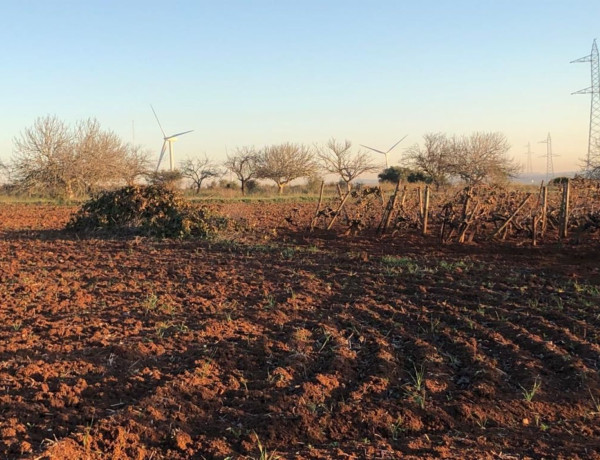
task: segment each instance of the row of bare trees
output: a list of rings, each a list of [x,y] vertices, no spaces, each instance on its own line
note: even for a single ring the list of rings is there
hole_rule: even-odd
[[[469,136],[448,136],[442,133],[429,133],[424,136],[423,145],[415,144],[406,151],[404,159],[406,164],[438,187],[444,185],[457,178],[469,185],[474,185],[487,181],[503,181],[516,175],[521,167],[506,155],[510,147],[504,135],[500,133],[486,133],[476,132]],[[255,178],[271,179],[277,184],[280,194],[285,185],[297,178],[306,177],[321,171],[336,175],[350,188],[353,181],[362,174],[379,169],[366,151],[353,151],[351,142],[347,140],[341,143],[332,138],[325,146],[312,149],[296,144],[284,144],[268,147],[258,152],[248,148],[237,149],[234,155],[228,157],[225,167],[234,174],[240,182],[244,194],[246,182]]]
[[[206,156],[183,161],[178,172],[151,172],[148,151],[125,143],[113,132],[102,128],[96,119],[83,120],[71,127],[52,115],[38,119],[14,141],[14,155],[10,164],[0,166],[9,176],[10,182],[20,189],[49,195],[70,197],[87,194],[96,190],[121,184],[132,184],[141,177],[149,182],[185,178],[191,182],[195,191],[199,192],[206,180],[223,176],[223,169],[231,172],[240,183],[242,194],[246,193],[250,181],[261,179],[273,181],[281,194],[290,182],[297,179],[317,176],[322,173],[336,175],[349,191],[355,179],[364,174],[382,169],[373,160],[371,154],[362,150],[354,150],[350,141],[329,140],[325,145],[314,146],[292,143],[275,144],[259,149],[248,147],[237,148],[220,166]],[[423,145],[414,145],[405,152],[404,162],[437,186],[444,185],[454,178],[458,178],[471,185],[485,181],[503,179],[515,175],[519,168],[506,156],[509,146],[504,135],[497,133],[476,133],[464,137],[450,136],[440,133],[431,133],[424,136]]]
[[[245,193],[247,184],[250,180],[259,179],[267,179],[273,181],[277,186],[279,194],[283,192],[285,186],[296,179],[313,176],[321,172],[331,173],[339,176],[349,190],[353,181],[362,174],[379,169],[365,151],[352,151],[352,145],[350,141],[339,142],[332,138],[325,146],[313,148],[300,144],[286,143],[268,146],[258,151],[248,147],[239,148],[225,160],[224,167],[235,175],[241,185],[242,193]]]

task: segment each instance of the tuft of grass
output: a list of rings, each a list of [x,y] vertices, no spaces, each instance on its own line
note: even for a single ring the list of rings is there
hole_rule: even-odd
[[[418,367],[413,363],[413,371],[410,375],[414,387],[416,391],[420,392],[424,388],[425,376],[424,366],[422,365]]]
[[[323,330],[323,336],[322,343],[320,347],[317,352],[318,353],[320,353],[324,349],[331,339],[332,338],[332,334],[324,329]]]
[[[171,327],[173,325],[169,322],[161,322],[156,325],[156,336],[163,339],[167,332]]]
[[[536,378],[531,389],[527,389],[519,384],[520,388],[521,386],[523,396],[525,401],[530,402],[541,387],[541,382]]]
[[[253,432],[254,436],[256,439],[257,446],[259,454],[259,455],[256,460],[276,460],[280,458],[276,453],[276,452],[269,453],[265,447],[262,444],[256,432]]]
[[[588,389],[594,410],[594,414],[596,414],[600,415],[600,399],[595,397],[589,388]]]
[[[90,449],[91,439],[92,438],[91,433],[93,426],[94,421],[93,416],[89,424],[87,424],[85,428],[82,442],[85,449],[88,450]]]
[[[150,312],[156,311],[158,307],[159,303],[159,299],[155,293],[150,293],[146,298],[142,304],[142,308],[144,311],[147,316]]]
[[[381,263],[387,268],[394,268],[398,269],[403,273],[416,274],[422,271],[422,269],[417,262],[412,259],[408,257],[401,257],[389,255],[384,255],[381,259]]]
[[[274,296],[270,294],[269,294],[265,296],[265,308],[268,310],[275,308],[275,307],[277,304],[277,302]]]
[[[287,260],[293,260],[296,256],[297,252],[296,248],[292,247],[286,247],[281,250],[281,257]]]
[[[600,295],[600,287],[596,285],[590,284],[580,283],[576,280],[573,284],[573,287],[576,292],[580,294],[584,294],[596,297]]]
[[[398,417],[395,422],[391,423],[389,427],[392,439],[393,440],[395,441],[399,439],[400,434],[406,430],[403,426],[404,422],[404,418],[402,416],[398,416]]]
[[[413,370],[410,374],[411,384],[406,385],[408,388],[405,394],[414,401],[421,409],[425,408],[426,399],[425,378],[425,371],[423,363],[419,366],[413,363]]]
[[[448,272],[455,272],[459,270],[467,270],[472,268],[472,264],[468,263],[463,260],[461,260],[454,262],[443,260],[438,261],[438,268],[443,271]]]

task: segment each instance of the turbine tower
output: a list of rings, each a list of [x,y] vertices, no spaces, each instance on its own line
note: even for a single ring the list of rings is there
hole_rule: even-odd
[[[532,153],[530,143],[529,141],[526,147],[527,147],[527,151],[525,154],[527,155],[526,172],[528,174],[532,174],[533,170],[532,163],[532,157],[533,151]]]
[[[194,131],[192,130],[182,132],[168,136],[166,134],[162,127],[157,115],[152,105],[151,106],[152,110],[163,135],[163,143],[159,159],[157,166],[156,171],[158,171],[168,144],[169,151],[170,167],[170,171],[174,171],[173,141],[174,143],[177,139],[177,137],[188,133]]]
[[[547,144],[547,154],[545,155],[546,159],[546,184],[551,179],[549,178],[554,176],[553,157],[559,155],[554,155],[552,151],[552,142],[550,133],[548,133],[546,140],[541,141],[538,143],[543,143]]]
[[[362,144],[359,145],[368,149],[384,155],[385,157],[386,169],[389,168],[388,157],[388,153],[390,152],[408,136],[406,135],[396,143],[386,151],[385,152]]]
[[[600,167],[600,66],[598,50],[595,38],[590,55],[581,58],[573,61],[570,63],[591,62],[591,86],[585,89],[572,93],[573,94],[591,94],[591,102],[588,147],[587,156],[585,160],[585,171],[588,176],[592,175],[595,168]]]

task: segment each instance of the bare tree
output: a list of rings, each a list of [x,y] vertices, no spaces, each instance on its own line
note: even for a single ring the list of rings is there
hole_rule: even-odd
[[[460,178],[469,185],[475,185],[488,180],[498,180],[502,181],[515,176],[522,168],[506,155],[510,147],[506,138],[502,133],[494,132],[489,133],[475,132],[471,136],[452,139],[450,143],[450,152],[449,171]]]
[[[71,168],[75,176],[75,180],[79,194],[93,192],[102,186],[113,185],[121,180],[120,172],[125,164],[128,151],[128,147],[114,132],[102,129],[98,120],[91,118],[77,123],[75,129]]]
[[[146,176],[151,172],[150,151],[141,147],[142,146],[128,144],[127,149],[120,172],[120,176],[125,183],[130,186],[135,184],[136,180],[140,177]]]
[[[367,152],[360,150],[354,153],[351,149],[352,145],[350,141],[338,142],[333,138],[328,141],[326,146],[318,149],[317,153],[317,157],[325,170],[330,173],[338,175],[345,182],[348,192],[351,188],[351,184],[356,178],[365,173],[377,170],[377,168],[372,161]]]
[[[246,185],[248,181],[257,177],[257,153],[253,148],[249,147],[236,148],[235,153],[231,156],[228,155],[227,159],[224,163],[224,167],[233,173],[241,183],[241,187],[242,195],[245,195],[246,189]]]
[[[423,136],[424,141],[423,148],[416,144],[409,148],[405,154],[405,158],[410,165],[430,177],[433,183],[437,188],[448,183],[449,179],[450,150],[450,142],[445,134],[439,133],[428,133]]]
[[[181,165],[181,172],[183,177],[192,181],[196,193],[199,193],[203,182],[207,179],[213,177],[218,177],[220,173],[219,169],[205,156],[202,158],[186,159]]]
[[[0,184],[3,184],[9,181],[11,176],[11,171],[10,166],[1,160],[0,161]]]
[[[73,162],[73,137],[67,126],[54,115],[36,119],[33,126],[23,131],[19,137],[14,139],[15,154],[12,160],[13,178],[20,188],[31,190],[39,190],[52,195],[64,194],[71,196],[75,178],[70,166]]]
[[[64,196],[69,198],[96,190],[102,186],[107,186],[122,182],[124,171],[128,171],[128,166],[134,157],[139,161],[143,158],[136,153],[133,157],[130,150],[115,133],[102,129],[99,122],[93,118],[78,122],[73,130],[53,115],[36,119],[32,127],[26,129],[14,140],[15,150],[11,165],[15,185],[22,189],[33,190],[55,196]]]
[[[275,182],[278,188],[278,193],[283,194],[284,186],[295,179],[309,176],[317,171],[317,166],[314,157],[313,151],[305,145],[289,143],[269,146],[260,151],[257,158],[257,177],[271,180]]]

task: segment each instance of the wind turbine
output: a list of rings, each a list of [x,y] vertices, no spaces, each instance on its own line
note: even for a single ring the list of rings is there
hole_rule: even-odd
[[[390,152],[408,136],[406,135],[396,143],[386,151],[385,152],[362,144],[358,144],[361,145],[361,146],[376,152],[385,155],[386,169],[389,168],[388,159],[388,153]]]
[[[163,135],[163,143],[159,159],[157,166],[156,171],[158,171],[168,144],[170,164],[170,171],[174,171],[173,143],[177,140],[177,137],[188,133],[192,132],[193,130],[182,132],[168,136],[166,134],[162,127],[158,117],[152,105],[151,106],[152,110]]]

